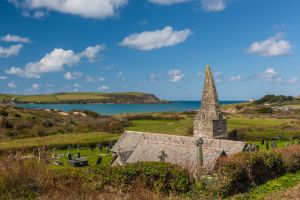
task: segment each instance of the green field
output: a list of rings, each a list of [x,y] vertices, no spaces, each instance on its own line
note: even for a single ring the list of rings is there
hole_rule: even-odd
[[[44,146],[53,147],[73,145],[80,144],[84,145],[91,144],[95,144],[107,141],[114,141],[118,139],[120,135],[116,134],[112,134],[106,133],[97,132],[93,133],[83,133],[65,134],[55,135],[42,137],[38,137],[22,139],[8,140],[0,141],[0,151],[2,151],[14,149],[30,149],[36,147]]]
[[[188,128],[193,126],[193,118],[188,118],[178,120],[171,120],[155,119],[143,120],[145,119],[139,120],[132,120],[133,125],[127,128],[129,130],[136,131],[155,132],[165,134],[183,135],[187,135]],[[248,116],[236,115],[230,115],[228,118],[228,132],[234,129],[243,128],[260,128],[265,129],[272,128],[276,128],[281,125],[285,125],[291,123],[296,120],[292,119],[287,119],[265,118],[253,118]]]
[[[24,103],[57,103],[74,102],[78,103],[79,102],[83,102],[88,103],[88,102],[111,103],[143,103],[143,101],[148,101],[149,99],[154,102],[160,102],[154,95],[145,93],[137,92],[115,92],[111,93],[97,92],[74,92],[72,93],[57,93],[53,94],[35,95],[24,95],[4,94],[0,94],[0,101],[5,99],[10,100],[14,99],[15,102]]]

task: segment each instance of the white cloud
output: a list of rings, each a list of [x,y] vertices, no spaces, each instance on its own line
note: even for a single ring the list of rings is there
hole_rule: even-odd
[[[0,80],[4,80],[8,78],[5,76],[0,76]]]
[[[120,44],[128,47],[146,51],[154,49],[156,49],[164,47],[173,46],[180,43],[185,41],[191,34],[191,30],[187,29],[181,30],[182,31],[173,30],[173,28],[167,25],[164,29],[160,30],[150,31],[146,31],[139,33],[135,33],[131,34],[123,39],[123,40]]]
[[[108,90],[110,89],[110,87],[103,85],[104,86],[99,86],[97,89],[101,91]]]
[[[148,0],[149,2],[161,5],[168,5],[180,3],[187,2],[191,0]]]
[[[96,45],[94,46],[90,46],[85,49],[81,54],[81,56],[87,57],[90,62],[91,62],[95,61],[98,57],[99,59],[99,53],[104,50],[106,49],[105,45]]]
[[[228,80],[231,82],[237,82],[242,80],[242,79],[241,75],[236,75],[238,76],[233,76]]]
[[[155,82],[159,79],[161,75],[159,74],[155,74],[153,73],[149,75],[149,78],[151,82]]]
[[[119,71],[121,72],[118,72],[117,77],[118,79],[124,81],[125,80],[125,76],[123,71]]]
[[[6,48],[0,46],[0,57],[4,57],[7,58],[13,56],[18,55],[20,51],[23,47],[24,46],[20,44],[16,44]]]
[[[293,84],[297,82],[298,82],[298,77],[294,76],[296,77],[291,78],[289,81],[289,83]]]
[[[64,68],[64,66],[72,66],[76,64],[80,61],[80,56],[75,54],[72,50],[56,49],[55,48],[52,52],[48,53],[41,59],[37,62],[33,62],[27,63],[25,67],[23,69],[21,68],[13,67],[8,70],[6,70],[6,73],[23,77],[30,78],[40,78],[41,74],[62,71]]]
[[[32,89],[34,90],[38,90],[40,87],[40,85],[36,83],[32,84]]]
[[[82,88],[82,85],[78,84],[79,83],[74,83],[73,86],[75,88]]]
[[[26,64],[24,68],[16,67],[12,67],[4,72],[8,73],[6,74],[16,75],[21,77],[32,78],[40,78],[42,74],[49,73],[58,72],[64,70],[65,66],[73,66],[78,63],[81,59],[83,57],[92,58],[90,57],[94,55],[92,52],[91,54],[87,53],[75,53],[75,52],[71,50],[66,50],[61,48],[57,48],[48,53],[42,58],[39,61],[35,62],[30,62]],[[73,74],[70,72],[64,75],[67,80],[69,77],[71,80],[74,75],[79,76],[79,74],[77,73]]]
[[[184,75],[180,70],[176,69],[173,69],[169,71],[167,75],[168,75],[170,83],[171,82],[179,82],[184,76]]]
[[[41,12],[42,9],[47,10],[51,10],[55,11],[74,15],[78,15],[82,17],[89,18],[96,18],[103,19],[109,17],[115,16],[118,9],[128,4],[128,0],[24,0],[26,1],[20,0],[8,0],[12,3],[17,7],[26,10],[38,10]]]
[[[201,5],[203,10],[210,12],[218,12],[226,9],[228,2],[228,0],[201,0]]]
[[[79,78],[83,76],[83,73],[76,71],[72,72],[67,72],[64,74],[64,78],[67,80],[71,80]]]
[[[280,83],[284,80],[283,79],[280,74],[276,71],[275,70],[274,68],[267,68],[260,76],[260,78],[266,82],[275,83]]]
[[[292,46],[288,40],[285,40],[283,39],[284,35],[283,33],[277,33],[276,35],[267,39],[263,41],[257,41],[252,44],[251,45],[247,50],[248,53],[252,54],[256,54],[262,56],[268,57],[277,56],[289,55],[291,54]]]
[[[86,75],[85,78],[87,82],[101,82],[107,80],[103,77],[95,77],[88,75]]]
[[[30,43],[31,41],[29,38],[25,37],[23,37],[11,34],[7,34],[6,36],[1,37],[1,40],[7,42],[13,42],[26,43]]]
[[[17,86],[15,82],[16,81],[11,81],[13,82],[8,83],[8,87],[11,88],[17,88]]]

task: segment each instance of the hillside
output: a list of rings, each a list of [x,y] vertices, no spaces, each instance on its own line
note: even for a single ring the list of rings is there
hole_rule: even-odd
[[[18,104],[34,103],[57,104],[62,104],[66,103],[77,104],[100,103],[113,103],[136,104],[149,104],[166,103],[166,101],[161,100],[153,94],[142,93],[136,92],[108,93],[86,92],[78,92],[74,93],[60,93],[40,95],[24,95],[4,94],[0,94],[0,101],[11,101]]]

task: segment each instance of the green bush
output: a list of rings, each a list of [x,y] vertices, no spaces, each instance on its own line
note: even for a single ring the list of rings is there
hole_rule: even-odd
[[[247,191],[252,185],[258,185],[264,183],[281,175],[288,172],[295,172],[300,170],[300,146],[295,145],[284,148],[278,149],[273,151],[261,152],[248,152],[236,154],[231,156],[221,157],[218,159],[215,170],[218,182],[217,181],[215,186],[210,188],[211,191],[219,195],[224,196],[228,196],[233,194]]]
[[[155,190],[164,193],[174,193],[179,194],[186,193],[190,191],[191,185],[189,178],[189,173],[178,166],[169,163],[157,162],[138,162],[140,163],[129,164],[124,166],[110,167],[98,167],[93,169],[96,170],[92,173],[98,178],[100,188],[111,185],[118,186],[125,190],[129,190],[137,184],[141,186],[151,190]]]

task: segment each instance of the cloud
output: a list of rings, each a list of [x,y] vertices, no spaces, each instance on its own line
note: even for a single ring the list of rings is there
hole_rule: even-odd
[[[125,76],[123,71],[119,71],[121,72],[118,72],[117,77],[117,79],[124,81],[125,80]]]
[[[16,81],[11,81],[13,82],[8,83],[8,87],[11,88],[17,88],[17,86],[15,82]]]
[[[179,82],[184,76],[184,75],[180,70],[176,69],[173,69],[169,71],[167,75],[168,75],[170,83],[171,82]]]
[[[6,48],[0,46],[0,57],[4,57],[7,58],[13,56],[18,55],[20,51],[23,47],[23,45],[21,44],[17,44]]]
[[[168,5],[180,3],[187,2],[191,0],[148,0],[149,2],[161,5]]]
[[[238,76],[233,76],[228,80],[231,82],[237,82],[242,80],[242,79],[241,75],[236,75]]]
[[[95,61],[98,57],[99,59],[99,54],[100,52],[105,50],[106,49],[105,45],[97,45],[93,46],[90,46],[85,49],[81,54],[81,56],[87,57],[90,62],[91,62]]]
[[[74,83],[73,86],[75,88],[82,88],[82,85],[78,84],[79,83]]]
[[[263,41],[257,41],[252,44],[251,45],[247,50],[248,53],[252,54],[256,54],[262,56],[268,57],[279,56],[289,55],[291,54],[292,46],[288,40],[285,40],[283,39],[284,35],[283,33],[277,33],[276,35],[267,39]]]
[[[155,74],[153,73],[149,75],[149,79],[151,82],[155,82],[162,76],[159,74]]]
[[[36,83],[32,84],[32,89],[34,90],[38,90],[40,87],[40,85]]]
[[[5,76],[0,76],[0,80],[4,80],[8,78]]]
[[[76,71],[72,72],[67,72],[64,74],[64,78],[67,80],[71,80],[79,78],[83,76],[84,74],[80,72]]]
[[[160,30],[150,31],[146,31],[139,33],[135,33],[131,34],[123,39],[123,40],[120,44],[127,47],[145,51],[147,51],[164,47],[173,46],[180,43],[184,42],[191,34],[191,30],[187,29],[181,30],[182,31],[173,30],[173,28],[167,25],[164,29]]]
[[[276,71],[275,70],[274,68],[267,68],[261,75],[260,73],[260,77],[263,81],[273,83],[279,83],[283,82],[283,79],[280,74]]]
[[[98,77],[95,77],[88,75],[86,75],[85,78],[87,82],[101,82],[107,80],[103,77],[99,77],[101,76]]]
[[[293,84],[298,82],[298,77],[294,76],[296,77],[291,78],[289,81],[289,83]]]
[[[7,34],[6,36],[1,37],[1,41],[9,42],[13,42],[26,43],[31,43],[31,40],[29,38],[25,37],[23,37],[11,34]]]
[[[110,89],[110,87],[103,85],[104,86],[99,86],[97,89],[101,91],[108,90]]]
[[[128,4],[128,0],[24,0],[9,0],[9,2],[13,3],[15,6],[24,10],[37,10],[41,12],[44,10],[52,10],[58,12],[69,14],[76,15],[86,18],[92,18],[103,19],[109,17],[115,16],[118,9]]]
[[[8,73],[6,74],[14,75],[27,78],[40,78],[42,74],[62,71],[67,66],[71,67],[79,63],[81,59],[81,58],[85,57],[90,58],[94,56],[93,52],[92,54],[86,53],[75,53],[75,52],[71,50],[67,50],[60,48],[56,48],[51,51],[51,52],[46,54],[43,58],[36,62],[30,62],[26,64],[23,68],[17,67],[14,66],[4,72]],[[66,79],[71,78],[72,80],[74,75],[79,75],[78,73],[72,74],[70,72],[64,75]]]
[[[201,0],[201,6],[203,10],[210,12],[217,12],[225,10],[227,6],[228,2],[228,0]]]

